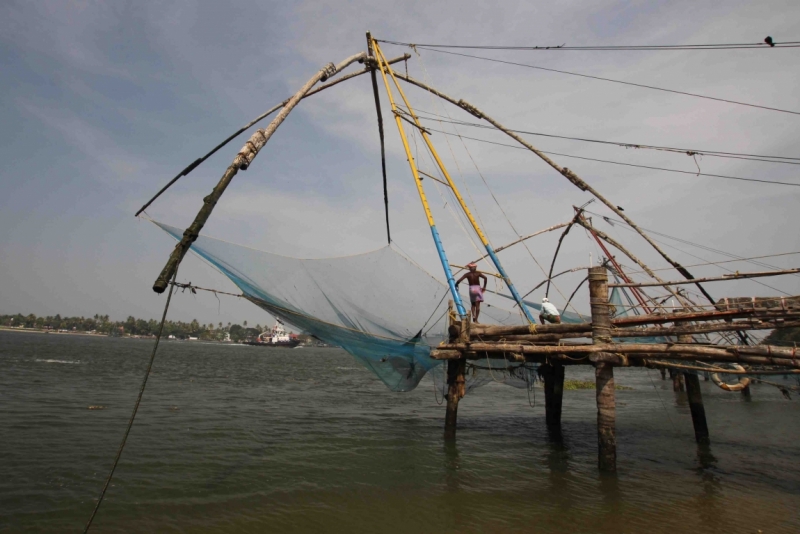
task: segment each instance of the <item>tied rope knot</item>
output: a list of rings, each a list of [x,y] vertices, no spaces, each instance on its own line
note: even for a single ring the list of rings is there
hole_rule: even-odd
[[[535,335],[537,331],[537,325],[533,323],[529,324],[529,333],[533,335]]]
[[[323,70],[324,72],[320,79],[323,83],[330,77],[336,74],[337,70],[335,65],[331,62],[326,65]]]

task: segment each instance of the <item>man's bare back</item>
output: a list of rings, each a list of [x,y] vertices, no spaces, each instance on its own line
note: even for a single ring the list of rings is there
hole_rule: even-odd
[[[477,265],[473,263],[468,265],[469,271],[456,281],[456,287],[463,280],[467,280],[470,286],[470,298],[473,321],[477,324],[480,311],[480,304],[483,300],[483,291],[485,291],[488,279],[485,275],[477,271]],[[481,280],[484,281],[481,288]]]

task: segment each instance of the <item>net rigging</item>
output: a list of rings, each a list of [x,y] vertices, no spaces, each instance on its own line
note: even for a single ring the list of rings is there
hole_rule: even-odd
[[[800,111],[789,110],[757,104],[749,103],[683,91],[642,84],[609,78],[539,66],[487,57],[461,53],[415,45],[414,50],[421,49],[433,52],[458,56],[521,67],[551,72],[629,86],[687,96],[743,106],[796,115],[800,115]]]
[[[771,37],[767,37],[762,42],[750,43],[721,43],[699,44],[657,45],[603,45],[567,46],[566,44],[545,46],[481,45],[462,45],[411,43],[386,40],[376,40],[383,43],[414,48],[418,47],[453,49],[508,50],[525,51],[671,51],[692,50],[696,51],[705,50],[727,50],[789,48],[800,47],[800,41],[775,42]]]
[[[735,177],[733,176],[665,168],[661,167],[643,165],[574,155],[549,151],[540,151],[548,155],[553,155],[603,163],[639,168],[684,174],[742,181],[753,182],[800,187],[800,183],[795,183],[751,178]],[[475,141],[514,149],[525,150],[525,148],[515,145],[467,136],[430,128],[434,132],[441,133],[448,136],[454,136]]]
[[[678,153],[693,156],[697,155],[765,162],[770,163],[778,163],[796,165],[800,165],[800,158],[796,157],[764,155],[685,148],[670,147],[640,143],[633,143],[612,141],[562,135],[514,129],[508,129],[514,133],[559,139],[616,146],[624,148],[645,149]],[[435,113],[422,110],[416,112],[431,116],[429,117],[420,117],[420,119],[490,130],[497,130],[493,126],[467,121],[454,120],[449,117],[445,118]]]

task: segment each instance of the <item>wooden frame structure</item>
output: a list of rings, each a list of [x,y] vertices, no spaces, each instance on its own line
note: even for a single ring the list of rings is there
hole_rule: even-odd
[[[468,360],[491,358],[540,363],[545,393],[546,424],[551,428],[560,428],[565,365],[587,365],[595,368],[599,469],[608,472],[616,471],[616,451],[614,367],[669,368],[675,376],[684,379],[697,443],[704,445],[709,444],[709,434],[697,371],[739,374],[800,374],[800,357],[796,348],[770,346],[710,345],[696,343],[692,335],[711,332],[742,331],[797,326],[800,322],[800,297],[783,298],[723,299],[714,311],[636,316],[611,320],[607,268],[600,266],[587,269],[592,317],[591,323],[518,326],[509,327],[471,324],[468,318],[460,319],[450,314],[449,341],[432,351],[433,359],[446,360],[448,390],[445,423],[445,439],[455,438],[459,399],[464,396],[465,371]],[[615,343],[614,338],[639,337],[644,336],[675,337],[675,343]],[[675,360],[690,361],[695,365],[678,364]],[[723,368],[729,364],[739,364],[739,369]],[[586,342],[563,341],[586,337]],[[745,370],[741,364],[758,367]]]

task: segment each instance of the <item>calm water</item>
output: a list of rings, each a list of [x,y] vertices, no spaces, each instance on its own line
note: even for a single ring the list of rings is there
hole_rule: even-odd
[[[532,409],[525,391],[494,384],[476,390],[461,401],[457,446],[448,448],[441,439],[445,408],[436,404],[432,380],[426,378],[413,393],[393,394],[345,353],[335,349],[272,350],[253,347],[167,342],[162,345],[137,419],[112,485],[92,529],[98,532],[436,532],[510,532],[663,533],[800,532],[800,399],[786,401],[774,387],[756,386],[751,402],[703,382],[712,442],[710,453],[698,459],[687,402],[653,371],[617,370],[618,383],[635,389],[618,392],[618,477],[601,477],[597,474],[594,391],[565,391],[562,444],[552,441],[545,430],[542,389]],[[90,513],[122,436],[153,343],[149,341],[0,332],[0,531],[80,532]],[[590,377],[586,370],[567,369],[567,379]]]

